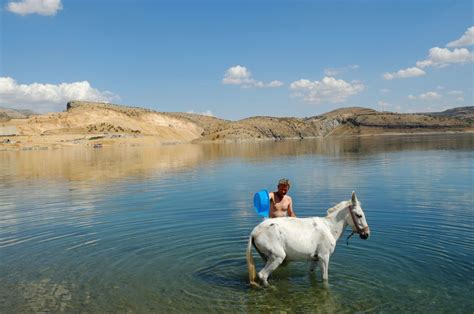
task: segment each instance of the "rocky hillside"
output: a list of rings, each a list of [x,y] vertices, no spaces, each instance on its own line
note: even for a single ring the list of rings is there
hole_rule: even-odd
[[[403,114],[377,111],[372,109],[355,107],[335,110],[322,115],[306,118],[285,118],[263,117],[254,117],[205,128],[203,135],[199,140],[235,140],[267,138],[276,139],[317,137],[351,135],[362,135],[396,133],[460,131],[472,129],[469,123],[460,119],[441,116],[439,117],[417,114]]]
[[[304,138],[353,135],[372,135],[402,133],[437,132],[453,132],[474,131],[474,127],[466,117],[472,117],[473,107],[451,109],[448,113],[420,114],[403,114],[377,111],[372,109],[356,107],[339,109],[317,116],[302,118],[287,117],[283,118],[264,116],[252,117],[236,121],[232,121],[190,113],[167,113],[154,111],[149,109],[100,103],[72,101],[68,103],[66,112],[32,116],[26,119],[14,118],[0,124],[0,135],[7,136],[12,135],[47,138],[62,141],[77,141],[77,139],[107,139],[134,137],[145,137],[164,142],[215,141],[226,141],[268,139],[279,140],[293,138]]]

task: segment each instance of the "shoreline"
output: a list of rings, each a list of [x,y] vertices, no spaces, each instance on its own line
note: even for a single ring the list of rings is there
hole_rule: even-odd
[[[122,146],[127,147],[147,147],[167,145],[192,144],[231,144],[246,143],[269,142],[279,142],[301,140],[317,140],[347,138],[357,138],[380,137],[394,136],[399,137],[405,136],[432,135],[474,134],[474,130],[465,130],[461,131],[439,131],[417,132],[391,132],[360,134],[349,134],[305,137],[265,138],[219,139],[221,140],[204,140],[196,139],[189,141],[174,141],[161,139],[157,136],[151,135],[108,134],[91,134],[87,135],[83,134],[52,135],[36,136],[26,135],[0,136],[0,152],[9,151],[24,151],[55,150],[73,147],[88,147],[92,149],[98,149],[104,147]]]

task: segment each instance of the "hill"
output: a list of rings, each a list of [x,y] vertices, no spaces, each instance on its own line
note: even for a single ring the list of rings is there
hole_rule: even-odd
[[[149,109],[103,103],[73,101],[68,103],[66,112],[38,115],[32,115],[28,112],[8,111],[9,119],[0,123],[0,136],[15,136],[16,147],[33,146],[59,146],[81,144],[93,145],[115,143],[126,144],[135,143],[139,145],[146,143],[154,143],[204,141],[233,141],[267,139],[277,140],[337,136],[370,135],[473,131],[472,118],[473,107],[455,108],[441,113],[419,114],[404,114],[388,112],[379,112],[375,110],[361,107],[342,108],[321,115],[305,118],[258,116],[235,121],[231,121],[192,113],[160,112]],[[8,144],[13,143],[8,139]]]
[[[68,103],[66,112],[41,115],[32,117],[24,121],[11,121],[11,123],[16,125],[19,135],[40,135],[85,134],[121,134],[144,135],[155,136],[162,140],[177,141],[188,141],[193,139],[199,137],[203,129],[196,124],[179,117],[157,112],[152,110],[141,108],[99,103],[73,101]]]
[[[379,112],[372,109],[357,107],[339,109],[317,116],[306,118],[253,117],[213,127],[205,128],[203,135],[199,140],[236,140],[269,138],[278,140],[286,138],[300,138],[334,136],[355,135],[369,135],[403,133],[462,131],[473,129],[470,124],[460,119],[443,116],[433,116],[418,114],[405,114],[386,112]]]
[[[30,110],[21,110],[6,108],[1,108],[0,106],[0,122],[4,122],[8,121],[12,119],[26,119],[31,116],[35,115],[39,115],[38,114]]]
[[[469,106],[467,107],[459,107],[446,110],[441,112],[437,112],[425,113],[425,115],[428,115],[438,117],[447,117],[460,119],[467,122],[471,124],[474,124],[474,106]]]

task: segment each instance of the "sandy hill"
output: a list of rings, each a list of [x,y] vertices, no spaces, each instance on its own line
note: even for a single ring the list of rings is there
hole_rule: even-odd
[[[68,103],[66,112],[58,113],[54,113],[32,117],[25,121],[9,121],[15,124],[20,135],[49,135],[72,134],[120,134],[153,135],[163,140],[172,141],[189,141],[199,137],[203,129],[196,124],[177,116],[161,113],[147,109],[100,103],[85,102],[74,101]]]
[[[16,109],[4,108],[0,107],[0,122],[4,122],[8,121],[12,119],[26,119],[31,116],[35,115],[39,115],[38,114],[30,110],[20,110]]]
[[[436,132],[455,131],[453,132],[474,131],[474,127],[466,117],[472,117],[473,107],[457,108],[443,113],[423,114],[403,114],[377,111],[372,109],[358,107],[338,109],[321,115],[305,118],[257,116],[236,121],[232,121],[191,113],[168,113],[142,108],[91,102],[73,101],[68,103],[66,112],[31,116],[27,117],[18,115],[0,124],[0,136],[9,136],[14,135],[26,137],[29,142],[54,143],[77,143],[81,141],[114,139],[141,138],[151,139],[155,142],[224,141],[267,139],[303,138],[354,135],[371,135],[401,133]]]

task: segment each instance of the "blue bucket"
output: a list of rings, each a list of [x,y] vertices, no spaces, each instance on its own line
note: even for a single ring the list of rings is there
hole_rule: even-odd
[[[254,206],[258,215],[259,215],[266,218],[269,217],[270,204],[270,200],[268,191],[266,190],[261,190],[256,193],[255,193],[253,201],[254,201]]]

